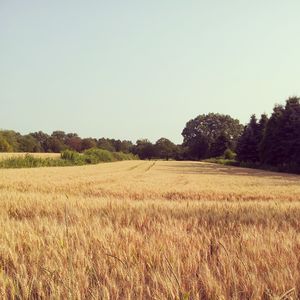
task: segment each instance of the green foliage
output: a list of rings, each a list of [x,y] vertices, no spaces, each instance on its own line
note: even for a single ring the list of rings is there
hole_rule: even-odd
[[[262,137],[264,133],[267,121],[267,117],[263,114],[259,123],[258,123],[255,115],[252,115],[249,124],[245,128],[243,133],[238,142],[236,150],[237,152],[237,159],[242,162],[248,162],[255,163],[259,162],[260,158],[259,153],[259,149]]]
[[[155,157],[156,156],[155,152],[155,148],[153,144],[147,139],[140,139],[142,140],[137,140],[136,145],[133,150],[134,154],[138,155],[140,159],[150,159]]]
[[[88,138],[84,138],[86,139],[82,139],[81,144],[81,150],[83,151],[91,148],[95,148],[97,145],[97,141],[96,139]]]
[[[3,130],[1,131],[0,132],[0,137],[2,137],[10,146],[8,151],[6,152],[18,152],[20,147],[19,140],[21,136],[20,134],[12,130]],[[3,152],[5,152],[4,150]]]
[[[99,139],[97,143],[97,147],[111,152],[117,151],[116,150],[111,140],[103,138]]]
[[[174,158],[177,152],[177,146],[169,140],[165,138],[159,138],[161,139],[157,140],[154,146],[155,148],[155,156],[160,158],[167,159]]]
[[[216,157],[222,156],[226,150],[227,149],[229,149],[231,142],[230,144],[230,139],[223,133],[222,132],[212,144],[211,147],[211,156]]]
[[[12,146],[8,143],[6,139],[1,136],[0,137],[0,152],[12,152],[13,150]]]
[[[50,158],[38,158],[34,157],[28,154],[24,156],[26,157],[13,157],[3,160],[0,161],[0,168],[23,168],[44,167],[63,166],[67,166],[72,164],[65,160],[54,159]]]
[[[207,157],[211,157],[217,154],[222,155],[224,151],[228,146],[234,149],[237,141],[242,132],[243,127],[236,118],[234,119],[228,115],[210,113],[206,115],[200,115],[188,122],[182,132],[182,135],[184,139],[183,145],[188,149],[190,159],[201,159]]]
[[[139,158],[135,155],[131,153],[115,152],[112,153],[115,159],[115,160],[119,161],[126,160],[135,160]]]
[[[89,160],[93,161],[93,163],[102,162],[111,162],[116,160],[112,152],[102,149],[94,148],[90,148],[92,149],[89,149],[84,152],[84,156]]]
[[[91,164],[95,164],[103,162],[110,162],[122,160],[127,160],[138,159],[135,155],[131,154],[127,154],[120,152],[111,153],[111,152],[101,149],[93,148],[86,151],[82,154],[75,151],[69,150],[65,150],[61,152],[61,159],[43,158],[38,158],[31,155],[27,154],[23,157],[18,156],[5,159],[0,161],[0,168],[21,168],[44,167],[65,166],[69,166]]]
[[[269,120],[266,115],[262,115],[260,120],[258,123],[254,115],[252,116],[250,121],[239,140],[237,148],[237,158],[241,165],[254,166],[266,169],[298,173],[300,172],[300,99],[296,97],[292,97],[287,100],[285,106],[277,105],[274,107],[273,112]]]
[[[85,159],[83,155],[75,151],[66,149],[68,150],[61,151],[61,159],[71,162],[74,165],[81,165],[85,164]]]
[[[261,163],[274,166],[280,166],[281,168],[296,169],[300,170],[300,99],[295,97],[287,99],[285,107],[276,105],[269,121],[267,124],[264,136],[261,143]]]
[[[38,141],[31,135],[23,135],[25,136],[20,136],[19,141],[19,151],[24,152],[42,152],[42,148]]]
[[[215,163],[223,165],[238,166],[240,165],[240,163],[233,159],[217,158],[208,158],[210,159],[206,159],[203,161],[211,163]]]
[[[226,149],[224,153],[224,158],[228,160],[234,160],[236,156],[236,153],[234,152],[230,149]]]
[[[125,160],[129,160],[138,159],[138,157],[132,154],[128,154],[120,152],[110,152],[106,150],[97,148],[92,148],[85,151],[85,152],[81,154],[75,151],[70,150],[66,150],[61,153],[61,159],[66,160],[72,162],[72,164],[76,165],[91,164],[95,164],[103,162],[111,162]]]

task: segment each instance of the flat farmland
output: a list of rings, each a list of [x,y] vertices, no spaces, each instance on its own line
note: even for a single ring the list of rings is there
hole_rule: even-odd
[[[151,161],[124,161],[87,166],[25,169],[0,169],[0,297],[10,299],[299,299],[300,293],[300,176],[224,166],[199,162]]]

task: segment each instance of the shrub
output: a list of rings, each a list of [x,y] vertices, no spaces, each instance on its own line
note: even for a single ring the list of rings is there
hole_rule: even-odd
[[[79,165],[81,165],[85,163],[85,160],[83,156],[79,153],[75,151],[71,150],[65,150],[61,152],[61,159],[72,162],[72,164]]]
[[[235,159],[236,155],[236,153],[235,153],[231,150],[230,149],[226,149],[224,153],[224,158],[230,160],[231,160]]]
[[[106,150],[101,149],[97,148],[92,148],[87,150],[82,154],[75,151],[69,150],[65,150],[61,152],[61,159],[44,158],[40,158],[27,154],[24,156],[12,157],[0,161],[0,168],[24,168],[56,166],[68,166],[90,164],[96,164],[102,162],[111,162],[121,160],[125,160],[138,159],[135,155],[131,154],[127,154],[120,152],[115,152],[113,153]]]
[[[13,157],[0,161],[0,168],[28,168],[37,167],[58,166],[63,166],[72,165],[72,163],[65,160],[54,159],[50,158],[45,158],[47,159],[33,157],[32,155],[27,154],[23,157]]]
[[[137,156],[130,153],[116,152],[114,152],[112,153],[115,159],[116,160],[120,161],[125,160],[133,160],[138,159]]]
[[[93,148],[86,150],[84,153],[84,157],[88,160],[94,161],[91,163],[106,162],[111,162],[116,160],[112,153],[106,150],[97,148]]]

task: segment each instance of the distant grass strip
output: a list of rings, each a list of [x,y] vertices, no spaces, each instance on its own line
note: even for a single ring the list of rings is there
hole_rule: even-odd
[[[41,167],[62,166],[68,166],[72,165],[70,161],[60,159],[46,158],[38,158],[31,155],[26,155],[23,157],[11,157],[7,159],[0,161],[0,168],[28,168]]]
[[[119,152],[109,152],[109,151],[97,148],[92,148],[87,150],[83,153],[79,153],[75,151],[68,150],[62,151],[60,159],[47,158],[43,158],[35,157],[27,153],[24,157],[11,157],[0,161],[0,168],[24,168],[47,167],[72,166],[76,166],[92,164],[96,164],[104,162],[111,162],[125,160],[135,160],[139,158],[136,155]]]
[[[203,160],[206,162],[219,164],[229,166],[234,166],[238,167],[254,169],[258,169],[266,171],[277,172],[285,173],[300,174],[300,170],[298,165],[288,164],[290,165],[277,166],[263,165],[258,163],[246,162],[240,162],[234,159],[216,158],[210,158]]]
[[[214,163],[225,165],[235,166],[239,166],[239,162],[233,159],[217,158],[209,158],[204,160],[205,162]]]

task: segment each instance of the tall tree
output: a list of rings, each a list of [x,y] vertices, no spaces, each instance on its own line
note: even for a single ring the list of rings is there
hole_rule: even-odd
[[[284,147],[282,143],[282,138],[285,134],[282,130],[282,117],[284,113],[284,107],[281,105],[276,105],[273,110],[273,112],[266,126],[264,135],[260,145],[260,160],[262,164],[272,165],[276,166],[281,164],[282,159],[285,155],[285,151]]]
[[[155,157],[156,156],[155,149],[154,145],[147,139],[139,139],[141,140],[137,140],[136,144],[133,150],[134,154],[136,154],[142,159],[150,159]]]
[[[281,130],[282,136],[281,135],[282,141],[282,146],[285,150],[285,154],[282,158],[281,163],[291,165],[300,164],[300,98],[292,97],[287,100],[286,103],[284,112],[282,116],[281,126],[282,126]]]
[[[260,126],[255,115],[252,115],[249,123],[244,129],[243,133],[239,139],[238,142],[236,150],[237,154],[237,159],[240,161],[247,162],[251,162],[255,163],[259,162],[259,145],[261,141],[260,138]]]
[[[39,132],[34,132],[29,134],[34,137],[38,142],[41,148],[41,152],[47,152],[49,151],[47,141],[50,137],[49,135],[41,131],[37,131]]]
[[[97,145],[97,140],[92,138],[84,138],[83,140],[82,138],[81,146],[81,150],[83,151],[88,149],[95,148]]]
[[[271,118],[267,124],[264,136],[261,145],[261,159],[262,163],[275,166],[279,166],[289,170],[300,170],[300,99],[297,97],[291,97],[286,102],[285,106],[275,106]]]
[[[161,139],[157,140],[154,146],[155,148],[155,154],[157,157],[169,160],[170,158],[174,158],[174,157],[176,154],[176,145],[169,140],[165,138],[159,138]]]
[[[197,159],[213,156],[213,152],[212,145],[216,142],[218,138],[222,135],[226,136],[230,145],[234,149],[237,141],[242,132],[243,127],[237,119],[233,119],[232,116],[220,114],[210,113],[206,115],[200,115],[186,123],[186,125],[182,132],[184,140],[183,145],[188,148],[190,158]]]

